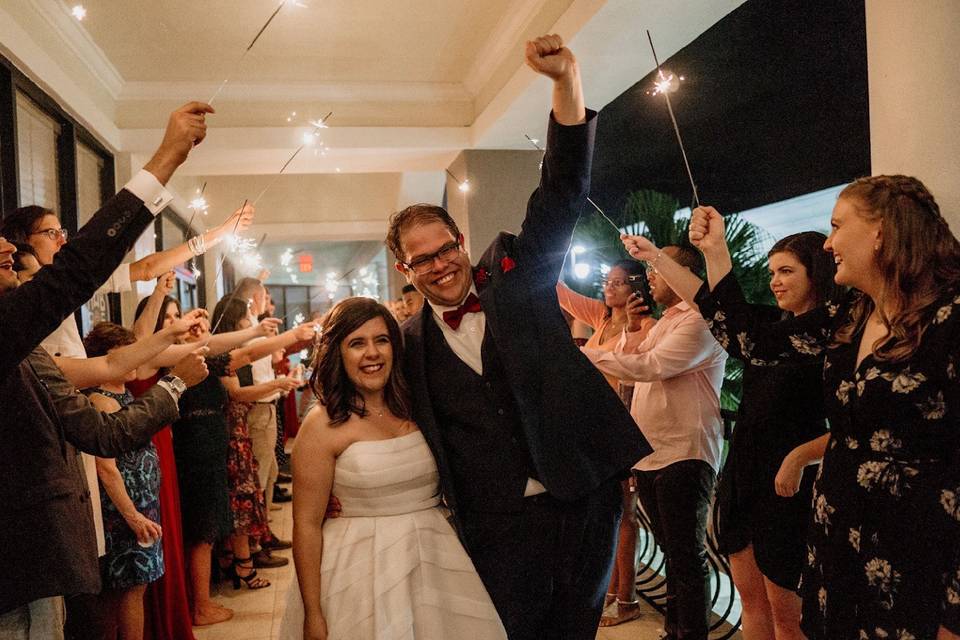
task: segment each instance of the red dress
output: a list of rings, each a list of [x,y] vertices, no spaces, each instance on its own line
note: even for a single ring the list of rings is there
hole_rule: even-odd
[[[158,453],[161,473],[160,502],[163,553],[165,560],[165,572],[163,577],[149,585],[145,597],[145,638],[156,640],[195,640],[192,630],[192,617],[190,608],[180,509],[180,500],[171,429],[169,425],[154,434],[153,441]],[[136,397],[154,385],[159,376],[155,375],[149,379],[130,382],[127,386]]]
[[[297,398],[295,392],[291,392],[283,397],[283,423],[281,426],[283,440],[284,444],[288,438],[295,438],[299,430],[300,424],[299,425]],[[290,359],[288,355],[284,355],[280,362],[276,363],[274,366],[275,373],[279,376],[289,376],[291,372]]]

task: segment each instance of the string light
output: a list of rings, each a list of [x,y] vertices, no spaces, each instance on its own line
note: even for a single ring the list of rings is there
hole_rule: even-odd
[[[71,14],[79,21],[83,21],[87,14],[87,11],[83,5],[77,4],[72,7]]]

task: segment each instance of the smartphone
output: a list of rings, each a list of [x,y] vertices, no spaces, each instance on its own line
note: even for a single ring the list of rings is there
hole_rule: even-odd
[[[648,280],[645,271],[635,275],[629,275],[627,279],[632,291],[642,300],[647,307],[644,315],[649,315],[652,313],[653,301]]]

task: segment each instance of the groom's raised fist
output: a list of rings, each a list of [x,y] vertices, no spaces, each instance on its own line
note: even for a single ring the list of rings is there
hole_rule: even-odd
[[[544,35],[526,43],[526,63],[536,72],[546,76],[556,81],[573,74],[576,67],[576,60],[572,52],[564,46],[563,40],[558,34]]]

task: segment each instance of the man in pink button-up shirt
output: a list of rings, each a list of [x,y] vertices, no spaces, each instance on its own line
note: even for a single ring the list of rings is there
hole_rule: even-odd
[[[665,626],[668,638],[707,640],[709,613],[709,586],[705,542],[707,513],[720,462],[723,434],[719,397],[727,355],[711,334],[703,318],[659,278],[653,261],[648,268],[652,299],[667,309],[640,345],[630,352],[583,350],[603,373],[636,382],[630,412],[655,451],[635,465],[639,498],[654,528],[654,534],[665,553],[667,566],[667,596]],[[694,271],[701,270],[701,255],[692,247],[665,247],[662,252]]]

